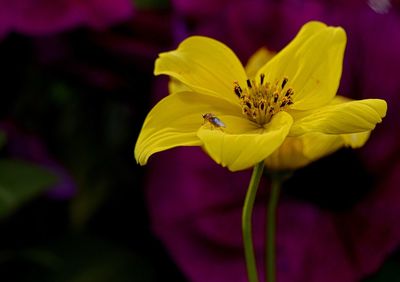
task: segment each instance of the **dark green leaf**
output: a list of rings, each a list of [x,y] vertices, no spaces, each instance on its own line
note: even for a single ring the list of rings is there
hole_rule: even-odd
[[[400,281],[400,264],[398,261],[392,260],[388,260],[382,267],[379,271],[370,277],[362,281],[367,282],[383,282]]]
[[[131,252],[125,249],[108,242],[89,237],[86,238],[79,236],[57,242],[55,245],[22,251],[13,263],[14,267],[30,265],[30,270],[19,274],[18,281],[65,282],[108,282],[112,281],[121,282],[130,282],[134,281],[147,282],[154,282],[154,270],[147,258]]]
[[[41,194],[46,189],[56,182],[56,177],[45,169],[39,167],[25,162],[13,160],[0,160],[0,218],[7,216],[19,207],[28,201]]]
[[[5,145],[6,141],[6,135],[2,132],[0,130],[0,148],[1,148]]]
[[[169,4],[169,1],[167,0],[133,0],[135,7],[139,9],[160,9],[167,8]]]

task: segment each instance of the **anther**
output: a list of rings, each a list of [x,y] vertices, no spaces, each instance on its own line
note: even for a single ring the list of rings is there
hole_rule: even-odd
[[[259,107],[263,112],[265,107],[265,106],[264,102],[261,102],[259,106]]]
[[[242,93],[242,89],[240,88],[241,87],[236,85],[234,88],[234,91],[236,95],[240,98]]]
[[[263,85],[264,80],[265,76],[264,74],[260,74],[260,85]]]
[[[271,107],[269,111],[269,114],[273,114],[274,112],[274,107]]]
[[[247,86],[250,88],[252,88],[252,85],[250,79],[247,79]]]
[[[281,87],[283,89],[288,81],[288,78],[285,77],[282,82]]]
[[[289,88],[285,94],[286,97],[288,97],[292,95],[293,93],[293,92],[292,88]]]
[[[277,94],[276,92],[274,95],[274,103],[277,103],[279,96],[278,92]]]

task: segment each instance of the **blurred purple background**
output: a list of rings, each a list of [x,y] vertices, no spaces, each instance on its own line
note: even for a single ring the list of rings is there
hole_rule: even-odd
[[[296,172],[283,188],[279,205],[277,238],[278,282],[397,281],[400,277],[400,227],[398,223],[400,212],[399,110],[400,80],[400,2],[387,0],[351,1],[302,1],[226,0],[202,1],[121,0],[115,1],[37,0],[0,1],[0,45],[2,96],[0,124],[2,162],[0,166],[0,223],[3,239],[0,246],[0,277],[7,281],[170,281],[246,281],[240,226],[241,209],[251,171],[231,173],[215,164],[200,148],[178,148],[154,155],[146,167],[137,167],[133,155],[133,148],[144,118],[152,106],[167,93],[167,78],[152,76],[153,64],[159,52],[174,49],[181,40],[193,34],[207,35],[222,41],[232,48],[244,64],[253,53],[263,45],[277,52],[290,41],[305,22],[315,20],[344,27],[348,37],[343,74],[339,94],[356,99],[381,98],[388,102],[388,116],[379,124],[364,148],[357,150],[343,149]],[[255,209],[253,228],[260,271],[263,267],[265,219],[265,208],[269,191],[269,181],[267,176],[261,185]]]

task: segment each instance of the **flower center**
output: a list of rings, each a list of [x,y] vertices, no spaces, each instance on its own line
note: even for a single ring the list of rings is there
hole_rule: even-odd
[[[255,122],[260,125],[263,125],[269,122],[273,115],[287,108],[288,106],[293,104],[292,96],[294,92],[292,88],[288,87],[288,78],[284,77],[282,80],[278,80],[273,84],[269,82],[265,82],[265,75],[261,73],[259,81],[247,79],[247,87],[242,88],[236,80],[234,83],[234,92],[240,99],[243,114],[250,120]]]

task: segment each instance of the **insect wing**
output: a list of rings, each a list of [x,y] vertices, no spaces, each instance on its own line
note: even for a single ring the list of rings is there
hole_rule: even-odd
[[[224,123],[218,118],[216,117],[212,117],[211,120],[214,125],[220,127],[226,127]]]

